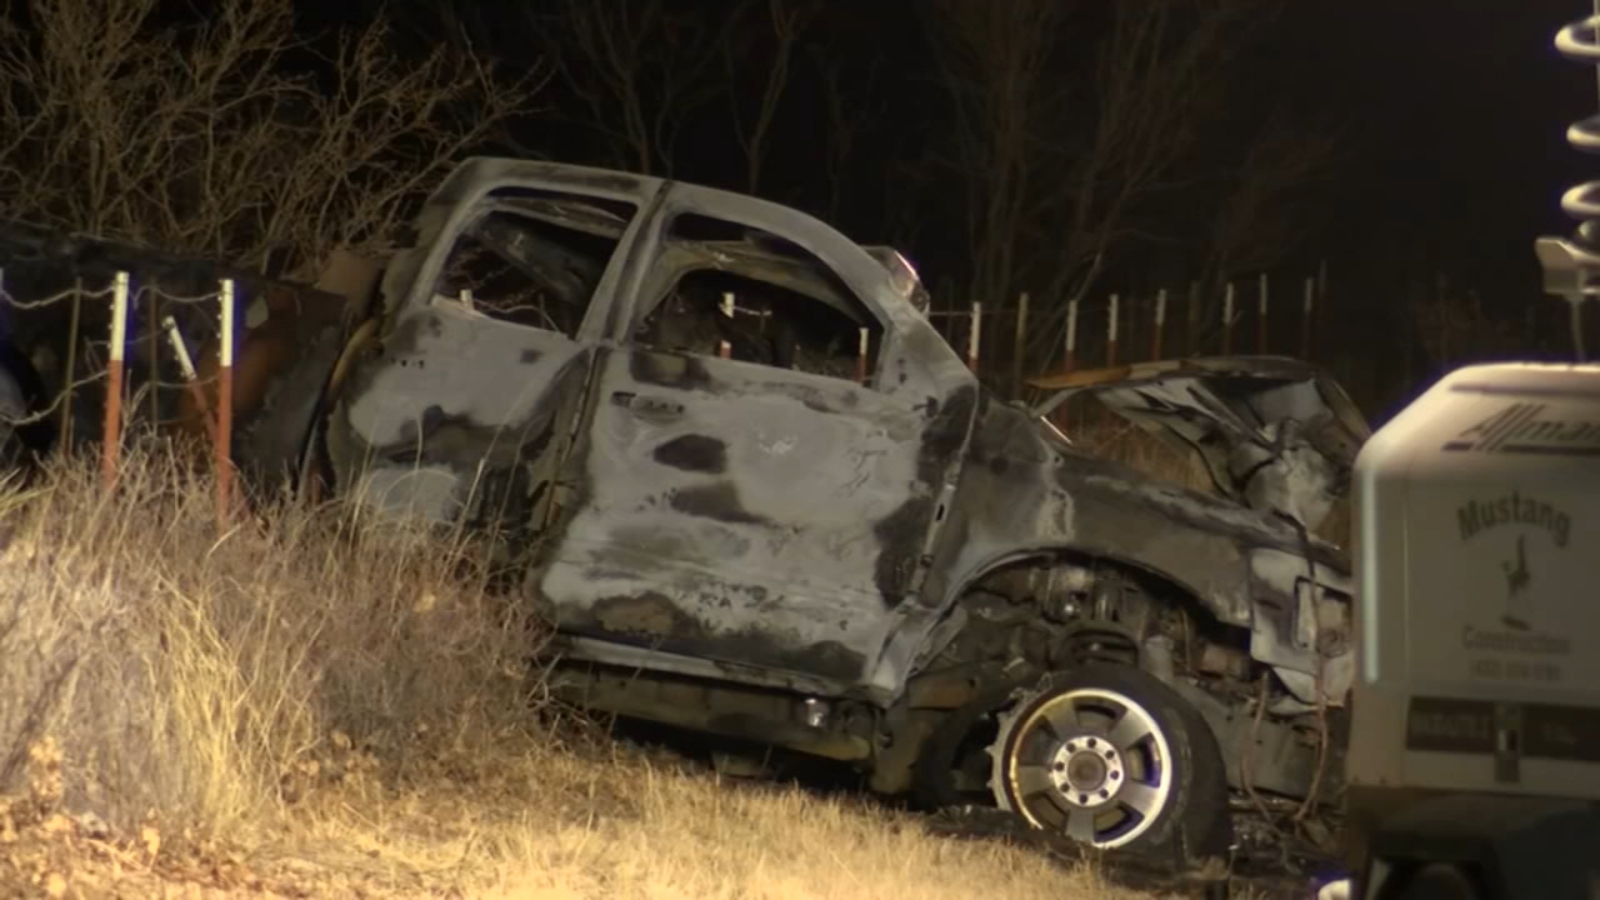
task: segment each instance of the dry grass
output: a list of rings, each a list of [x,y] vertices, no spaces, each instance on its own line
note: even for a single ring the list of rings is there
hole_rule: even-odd
[[[169,460],[130,463],[115,499],[101,493],[91,466],[64,462],[33,488],[0,491],[0,792],[0,876],[0,896],[166,896],[175,886],[296,896],[425,895],[587,898],[1036,897],[1110,898],[1128,895],[1010,846],[933,837],[917,821],[859,801],[823,799],[779,787],[719,784],[710,776],[540,725],[524,660],[540,630],[491,597],[468,543],[377,524],[338,506],[312,513],[287,509],[219,536],[207,488]]]
[[[1106,411],[1096,409],[1079,411],[1067,432],[1074,444],[1087,454],[1117,461],[1151,477],[1198,491],[1215,492],[1215,485],[1198,451],[1162,438]],[[1340,546],[1348,545],[1351,525],[1349,500],[1345,498],[1336,502],[1327,517],[1315,531],[1318,537]]]
[[[1151,477],[1201,491],[1214,491],[1212,480],[1198,452],[1186,447],[1180,447],[1126,421],[1109,415],[1101,416],[1081,416],[1067,433],[1075,445],[1087,454],[1117,461]]]

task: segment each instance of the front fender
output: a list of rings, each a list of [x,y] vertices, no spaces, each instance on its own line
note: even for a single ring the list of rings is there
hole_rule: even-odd
[[[980,416],[948,524],[938,546],[922,602],[947,610],[972,584],[996,568],[1021,558],[1066,551],[1116,562],[1150,574],[1187,593],[1220,622],[1250,631],[1253,657],[1280,670],[1292,692],[1308,702],[1314,699],[1320,647],[1333,663],[1320,667],[1326,696],[1342,697],[1353,669],[1348,663],[1349,565],[1342,551],[1305,534],[1286,520],[1266,516],[1227,500],[1154,479],[1121,465],[1068,452],[1050,443],[1022,410],[991,404]]]

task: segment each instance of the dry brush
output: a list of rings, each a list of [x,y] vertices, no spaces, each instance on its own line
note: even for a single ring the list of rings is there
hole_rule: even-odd
[[[180,26],[163,19],[160,0],[29,0],[25,11],[0,22],[0,214],[49,226],[223,259],[231,263],[313,273],[327,253],[338,247],[382,249],[448,167],[489,140],[510,119],[523,113],[549,73],[536,59],[517,77],[506,77],[462,43],[440,43],[419,59],[398,53],[382,17],[360,30],[309,36],[296,31],[293,0],[232,0],[206,18]]]
[[[406,527],[382,527],[341,506],[309,511],[284,505],[218,536],[208,489],[176,462],[134,458],[115,498],[103,494],[90,466],[71,460],[55,465],[35,487],[7,492],[0,517],[0,790],[17,786],[31,743],[50,735],[70,761],[65,799],[117,823],[130,824],[152,810],[222,828],[263,820],[296,800],[298,782],[332,751],[361,747],[399,763],[452,736],[488,734],[526,715],[526,669],[518,666],[535,646],[536,626],[490,596],[468,545]]]
[[[130,459],[117,497],[103,495],[91,460],[63,460],[33,486],[0,489],[0,819],[0,888],[24,879],[51,896],[168,896],[174,882],[266,895],[600,897],[808,898],[882,895],[941,900],[998,893],[1010,897],[1133,898],[1082,867],[1076,872],[1020,847],[937,836],[918,820],[854,798],[821,798],[775,784],[729,785],[680,758],[597,743],[591,729],[535,727],[538,682],[523,664],[543,632],[489,592],[471,542],[368,519],[343,505],[311,510],[283,505],[218,536],[204,479],[167,458]]]

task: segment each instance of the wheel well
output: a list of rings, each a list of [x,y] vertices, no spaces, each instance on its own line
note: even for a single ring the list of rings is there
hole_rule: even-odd
[[[912,696],[928,697],[964,676],[971,690],[949,692],[957,701],[939,705],[940,711],[959,709],[1005,679],[1029,680],[1053,671],[1106,662],[1137,666],[1176,689],[1206,720],[1224,753],[1232,785],[1296,798],[1315,792],[1322,763],[1315,752],[1319,714],[1296,708],[1280,680],[1250,654],[1250,630],[1220,620],[1196,596],[1168,578],[1123,561],[1066,549],[1018,556],[983,573],[964,589],[952,613],[953,633],[913,679]],[[935,703],[912,704],[932,713]]]
[[[1105,662],[1142,668],[1163,681],[1176,681],[1178,675],[1211,673],[1205,681],[1224,684],[1235,694],[1248,695],[1256,666],[1248,651],[1248,632],[1218,621],[1191,593],[1169,579],[1123,561],[1067,549],[1024,554],[995,565],[969,582],[951,611],[953,631],[910,680],[903,709],[886,723],[891,731],[901,731],[900,749],[878,760],[883,785],[900,784],[921,747],[904,746],[932,740],[930,747],[937,753],[944,718],[960,719],[971,706],[1004,701],[1009,686],[1029,683],[1048,672]]]
[[[1004,561],[976,576],[962,592],[956,606],[984,625],[1021,628],[1040,625],[1058,630],[1118,632],[1132,641],[1136,652],[1145,647],[1147,639],[1162,633],[1171,639],[1176,660],[1191,670],[1199,664],[1248,677],[1248,631],[1221,621],[1186,587],[1164,575],[1122,560],[1070,549],[1034,552]],[[1056,667],[1045,660],[1045,668]]]

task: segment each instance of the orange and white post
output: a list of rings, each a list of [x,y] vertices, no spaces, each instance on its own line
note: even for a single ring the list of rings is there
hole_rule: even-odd
[[[1266,356],[1269,340],[1269,282],[1267,273],[1262,273],[1259,277],[1258,302],[1258,334],[1257,353]]]
[[[1234,320],[1234,310],[1235,288],[1231,282],[1226,286],[1222,318],[1222,354],[1226,356],[1231,353],[1232,343],[1232,328]]]
[[[1164,287],[1158,291],[1155,303],[1154,324],[1152,335],[1151,360],[1160,360],[1162,356],[1163,333],[1166,319],[1167,298],[1168,292]]]
[[[970,370],[974,372],[978,370],[980,359],[982,312],[982,302],[974,301],[971,307],[971,324],[967,352],[967,360]]]
[[[1119,294],[1112,293],[1109,300],[1109,311],[1107,327],[1107,355],[1106,364],[1108,368],[1117,365],[1118,346]]]
[[[217,425],[214,442],[216,486],[216,510],[219,526],[225,527],[231,516],[233,492],[233,470],[231,452],[233,405],[233,374],[235,335],[235,292],[233,279],[222,279],[220,287],[220,316]]]
[[[734,294],[730,292],[724,292],[719,307],[722,315],[729,320],[734,320],[736,312],[736,303]],[[731,342],[725,339],[718,342],[718,356],[723,359],[731,359],[732,351]]]
[[[209,403],[199,381],[196,369],[175,319],[169,314],[163,318],[163,328],[166,333],[169,343],[177,360],[187,388],[196,405],[208,434],[214,443],[217,435],[217,429],[209,407]]]
[[[120,271],[115,274],[112,291],[112,316],[109,355],[108,381],[105,400],[102,451],[102,479],[105,489],[109,491],[115,487],[120,460],[122,411],[129,289],[129,273]]]
[[[1300,352],[1303,359],[1309,360],[1311,351],[1311,330],[1313,319],[1316,285],[1316,280],[1312,277],[1305,278],[1301,330],[1301,343]]]
[[[1065,354],[1064,367],[1067,372],[1074,371],[1076,366],[1076,347],[1078,316],[1078,299],[1071,299],[1068,304],[1065,343]]]

